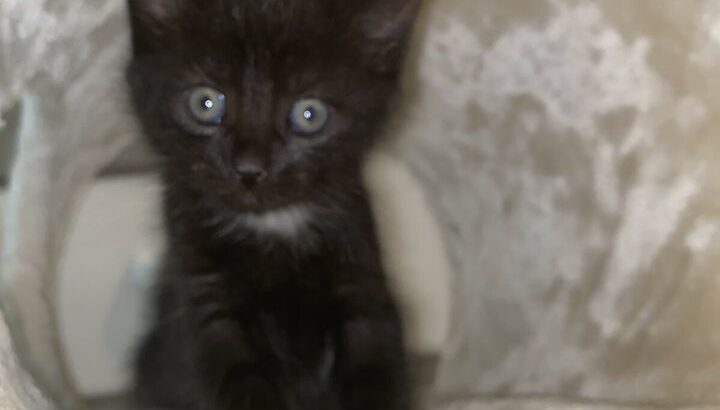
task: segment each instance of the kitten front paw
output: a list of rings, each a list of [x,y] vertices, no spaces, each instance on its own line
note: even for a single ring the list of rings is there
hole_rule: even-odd
[[[245,372],[241,374],[235,372],[225,381],[220,394],[221,409],[234,410],[283,410],[287,408],[282,391],[276,383],[272,382],[270,378],[262,374],[249,373]]]

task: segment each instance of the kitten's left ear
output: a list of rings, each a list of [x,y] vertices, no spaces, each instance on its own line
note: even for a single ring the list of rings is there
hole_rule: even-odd
[[[369,45],[369,57],[374,67],[384,72],[395,72],[400,69],[407,44],[420,8],[421,0],[374,0],[369,2],[369,7],[359,20],[358,25]]]

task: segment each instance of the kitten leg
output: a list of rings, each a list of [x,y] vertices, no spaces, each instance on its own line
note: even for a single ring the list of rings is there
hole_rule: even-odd
[[[283,400],[282,383],[272,364],[262,359],[265,355],[252,349],[246,335],[236,323],[224,320],[213,324],[203,330],[198,339],[197,363],[208,402],[216,405],[212,409],[253,410],[282,410],[286,408]]]
[[[179,281],[168,274],[159,286],[156,325],[144,342],[138,354],[136,366],[136,397],[140,405],[179,410],[283,410],[276,402],[279,395],[277,379],[270,366],[265,364],[262,358],[267,357],[252,347],[260,345],[251,339],[252,332],[247,328],[246,320],[232,312],[238,311],[249,312],[250,308],[242,308],[228,302],[230,297],[222,277],[215,275],[191,276],[189,282]],[[165,270],[173,272],[176,266],[168,266]]]
[[[410,403],[406,378],[407,374],[401,321],[388,294],[378,300],[377,289],[362,297],[357,293],[346,300],[345,317],[341,329],[338,370],[342,396],[343,408],[347,410],[405,410],[410,408]]]
[[[197,387],[197,382],[192,376],[192,371],[189,346],[174,326],[160,325],[155,327],[143,342],[136,358],[135,373],[134,401],[138,409],[149,410],[161,409],[180,410],[197,410],[200,402],[200,395]]]
[[[259,334],[252,318],[257,315],[253,307],[242,302],[243,297],[239,295],[229,295],[222,275],[209,274],[195,277],[185,286],[186,314],[185,320],[190,329],[189,337],[192,341],[197,375],[204,392],[205,402],[210,404],[209,409],[248,410],[283,410],[280,376],[269,361],[273,358],[263,347],[265,343]]]

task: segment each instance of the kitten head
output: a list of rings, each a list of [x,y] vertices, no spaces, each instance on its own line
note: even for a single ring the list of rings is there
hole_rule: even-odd
[[[403,53],[420,0],[129,0],[133,35],[134,58],[127,72],[134,104],[149,139],[163,159],[168,183],[189,190],[195,197],[224,212],[259,213],[305,203],[321,202],[358,180],[360,164],[384,120],[401,71]]]

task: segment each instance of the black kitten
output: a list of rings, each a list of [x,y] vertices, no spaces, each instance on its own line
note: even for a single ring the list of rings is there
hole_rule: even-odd
[[[354,410],[397,410],[409,408],[401,324],[383,272],[367,196],[361,184],[360,166],[384,121],[396,90],[404,48],[418,5],[416,0],[130,0],[134,57],[128,71],[134,106],[149,140],[160,155],[165,188],[164,204],[168,241],[167,255],[159,283],[156,323],[140,350],[136,372],[137,397],[142,405],[181,410]]]

